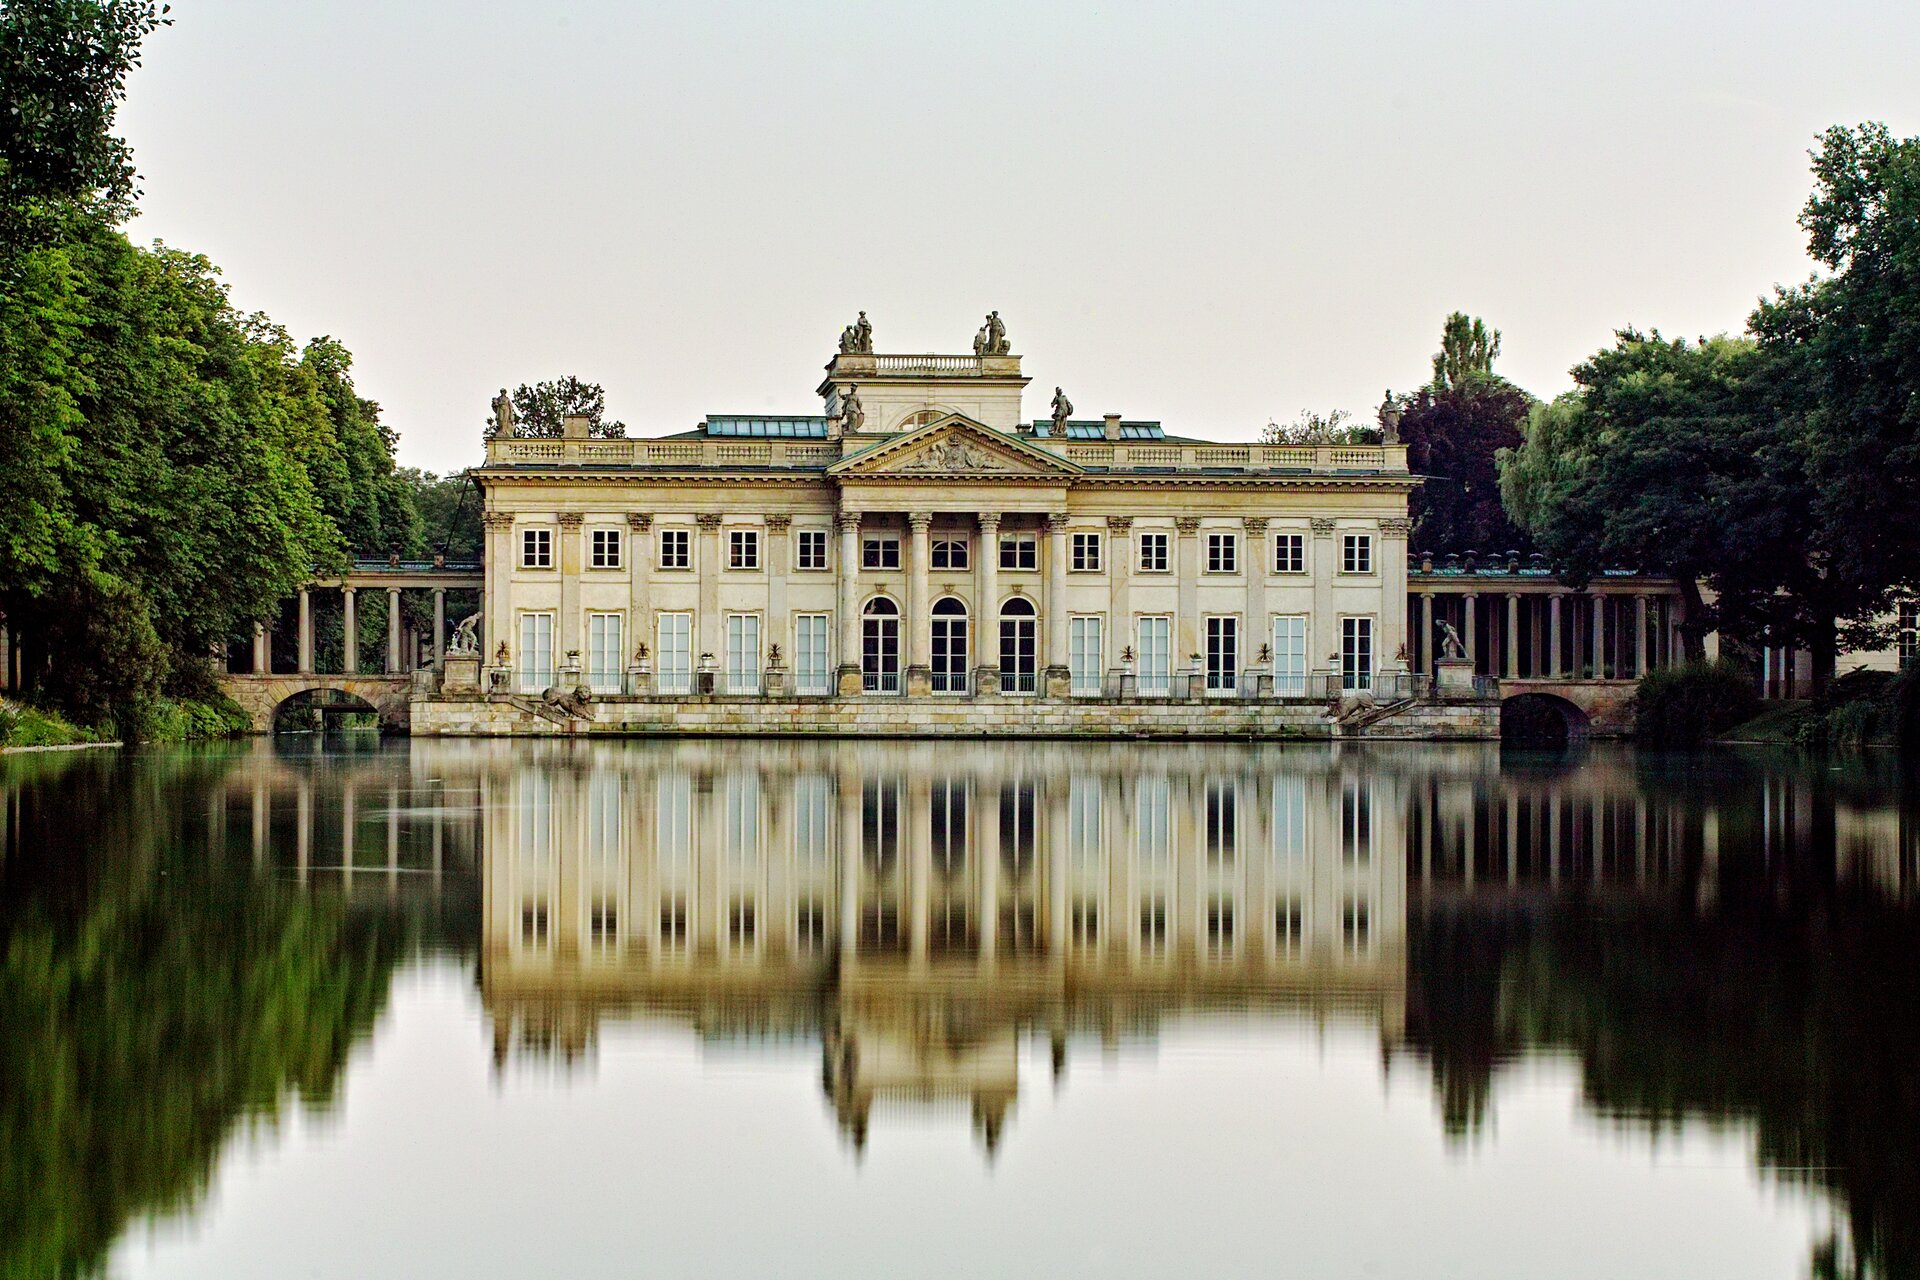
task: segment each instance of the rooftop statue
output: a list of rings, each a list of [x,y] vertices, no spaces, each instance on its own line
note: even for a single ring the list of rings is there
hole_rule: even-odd
[[[974,352],[976,356],[989,355],[1004,355],[1010,353],[1010,346],[1004,326],[995,310],[989,313],[974,339]]]
[[[843,432],[856,433],[862,429],[864,422],[864,409],[857,392],[857,386],[850,385],[840,404]]]
[[[861,311],[856,322],[843,330],[839,340],[839,351],[843,354],[869,354],[873,353],[872,327],[866,316],[866,312]]]
[[[1066,425],[1074,410],[1072,403],[1064,394],[1061,387],[1057,386],[1051,405],[1052,436],[1064,436],[1066,432]]]
[[[493,414],[489,424],[488,437],[512,437],[516,423],[514,407],[508,391],[503,387],[491,402]]]

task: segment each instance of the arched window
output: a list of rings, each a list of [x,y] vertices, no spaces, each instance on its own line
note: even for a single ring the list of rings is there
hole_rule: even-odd
[[[999,643],[1002,693],[1031,694],[1037,692],[1037,621],[1035,605],[1024,597],[1016,596],[1009,599],[1001,608]]]
[[[900,628],[899,609],[895,602],[885,596],[876,596],[867,603],[863,610],[862,625],[862,688],[865,693],[894,694],[900,693]]]
[[[965,694],[969,687],[969,630],[965,603],[957,598],[946,596],[935,602],[931,611],[931,691],[937,694]]]

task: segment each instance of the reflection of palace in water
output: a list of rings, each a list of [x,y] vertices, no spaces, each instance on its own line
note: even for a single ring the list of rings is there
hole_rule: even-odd
[[[1056,746],[1007,751],[984,743],[722,745],[514,750],[483,776],[484,942],[482,985],[500,1059],[517,1047],[571,1056],[586,1050],[602,1018],[668,1017],[713,1040],[819,1035],[825,1087],[846,1133],[861,1145],[875,1105],[965,1103],[990,1150],[1015,1100],[1022,1037],[1047,1035],[1059,1070],[1071,1037],[1142,1037],[1170,1016],[1231,1009],[1360,1019],[1393,1040],[1403,1015],[1405,862],[1400,783],[1352,750]]]

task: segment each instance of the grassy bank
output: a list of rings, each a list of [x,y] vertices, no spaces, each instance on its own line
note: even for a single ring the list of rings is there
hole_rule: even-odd
[[[1863,671],[1839,677],[1823,699],[1776,702],[1720,734],[1721,741],[1789,745],[1811,750],[1841,747],[1913,745],[1920,742],[1920,670],[1910,669],[1899,674]]]
[[[250,731],[250,722],[244,711],[228,698],[197,700],[160,698],[143,705],[136,726],[91,729],[75,725],[53,712],[16,702],[0,700],[0,748],[65,746],[118,739],[161,744],[213,740],[244,735]]]

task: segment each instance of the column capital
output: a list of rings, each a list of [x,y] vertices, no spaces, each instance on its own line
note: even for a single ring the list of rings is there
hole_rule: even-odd
[[[563,529],[576,530],[584,524],[584,514],[576,512],[564,512],[557,515],[558,523]]]
[[[512,513],[497,511],[488,511],[483,513],[483,524],[488,529],[510,529],[514,522],[514,517]]]
[[[1069,517],[1063,513],[1048,513],[1044,519],[1046,529],[1051,533],[1058,534],[1065,531],[1069,522]]]
[[[792,519],[791,515],[781,514],[765,516],[765,526],[770,533],[777,534],[785,534],[790,530]]]
[[[716,530],[720,527],[723,518],[721,514],[715,513],[703,513],[695,515],[695,522],[702,531],[711,531]]]
[[[629,512],[626,516],[626,523],[631,530],[638,532],[650,531],[653,523],[653,517],[651,513]]]
[[[1001,523],[1002,517],[999,512],[983,512],[977,514],[977,520],[980,528],[983,533],[991,534],[997,531]]]
[[[1267,532],[1269,524],[1268,518],[1262,517],[1244,517],[1243,522],[1243,527],[1246,533],[1252,536],[1262,536]]]
[[[931,526],[932,516],[931,512],[909,512],[906,517],[911,531],[917,533],[926,531]]]
[[[862,515],[859,511],[841,511],[835,515],[835,527],[842,533],[859,533]]]
[[[1335,519],[1328,517],[1312,517],[1309,522],[1311,533],[1317,537],[1330,537],[1335,532],[1336,524]]]
[[[1180,516],[1175,518],[1176,529],[1180,534],[1190,536],[1197,534],[1201,522],[1199,517],[1187,516]]]
[[[352,585],[343,583],[340,589],[344,595],[352,596],[357,592],[358,588]]]
[[[1134,518],[1130,516],[1107,516],[1106,523],[1109,533],[1117,536],[1126,534],[1130,532]]]
[[[1412,522],[1405,518],[1384,518],[1377,523],[1382,537],[1406,539],[1410,536],[1412,529]]]

